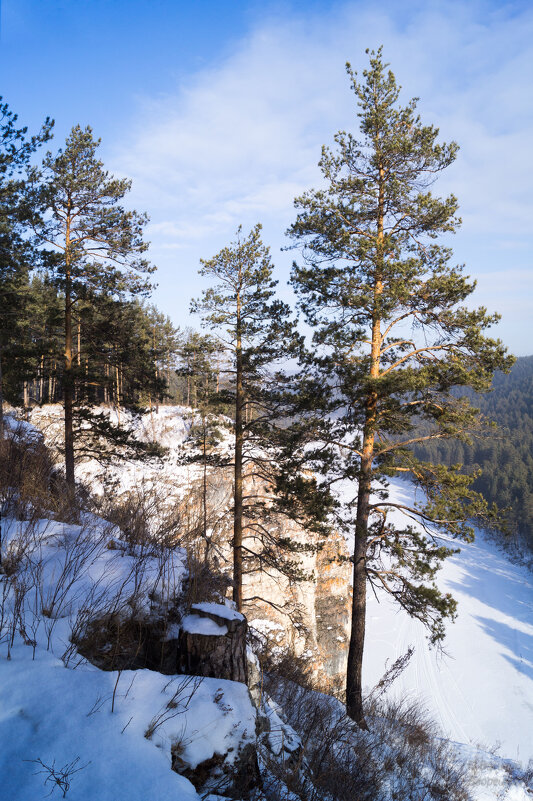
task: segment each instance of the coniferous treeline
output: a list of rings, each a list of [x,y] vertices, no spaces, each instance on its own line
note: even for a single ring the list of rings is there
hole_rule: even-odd
[[[156,270],[145,257],[144,229],[149,217],[122,204],[131,187],[131,181],[112,176],[98,157],[99,139],[95,139],[91,127],[74,126],[63,146],[39,159],[35,151],[51,139],[52,122],[47,119],[37,135],[29,137],[26,128],[18,127],[17,117],[6,104],[0,106],[0,443],[4,434],[3,400],[28,408],[36,404],[60,402],[64,409],[64,452],[66,483],[73,503],[75,498],[75,461],[85,453],[112,453],[112,445],[138,446],[94,407],[110,403],[120,414],[123,407],[135,411],[171,399],[195,405],[198,383],[205,383],[205,352],[208,347],[207,338],[189,331],[181,335],[168,319],[145,301],[153,287],[150,276]],[[87,432],[93,440],[87,452]]]
[[[478,407],[484,416],[496,423],[498,427],[492,431],[485,431],[482,437],[474,438],[471,444],[459,441],[434,441],[419,448],[420,455],[428,460],[440,462],[446,465],[462,464],[466,470],[482,470],[472,486],[491,503],[495,503],[501,508],[506,508],[510,526],[526,537],[526,541],[533,547],[533,356],[518,358],[509,375],[498,372],[494,377],[492,393],[484,394],[466,393],[473,405]]]
[[[353,541],[353,605],[346,688],[348,715],[366,729],[362,684],[368,582],[388,593],[438,641],[444,636],[444,619],[455,615],[456,602],[434,583],[440,564],[454,550],[434,540],[435,525],[458,541],[473,539],[472,518],[494,521],[493,513],[450,456],[449,468],[442,458],[416,458],[422,443],[448,448],[453,440],[468,448],[472,430],[482,433],[478,410],[456,394],[457,387],[486,393],[496,370],[508,371],[513,362],[502,343],[485,333],[500,317],[463,305],[476,286],[451,259],[452,250],[436,241],[459,226],[456,196],[440,198],[431,193],[435,176],[455,161],[457,143],[440,143],[438,129],[422,124],[415,99],[400,104],[400,89],[380,50],[371,53],[361,79],[346,65],[356,102],[359,133],[338,132],[333,147],[321,150],[323,185],[296,198],[297,219],[288,231],[300,251],[291,276],[300,309],[313,334],[307,347],[282,303],[275,300],[269,252],[259,239],[260,225],[203,264],[202,272],[215,282],[194,305],[215,336],[178,332],[144,300],[151,288],[143,231],[148,216],[122,207],[131,182],[108,175],[98,157],[91,129],[75,126],[58,154],[47,153],[40,168],[27,170],[25,151],[6,151],[6,158],[24,174],[12,195],[0,169],[1,222],[7,230],[8,255],[4,296],[23,310],[16,335],[8,328],[9,313],[3,316],[0,359],[10,351],[7,385],[27,403],[61,398],[65,413],[65,479],[74,503],[75,410],[106,435],[105,419],[90,409],[100,402],[133,408],[161,401],[169,384],[171,397],[201,409],[200,441],[205,479],[210,455],[209,402],[213,393],[226,403],[233,420],[233,596],[238,608],[247,601],[241,592],[247,563],[267,574],[285,543],[289,552],[298,548],[289,538],[271,536],[269,515],[273,506],[327,535],[333,523]],[[425,500],[400,504],[388,491],[389,478],[407,476]],[[301,368],[292,378],[275,371],[275,361],[295,355]],[[30,232],[31,245],[17,262],[17,225]],[[247,549],[250,537],[260,541],[260,551]],[[347,485],[347,495],[340,498],[331,488]],[[2,130],[17,136],[9,117]]]
[[[139,301],[121,301],[105,295],[87,295],[77,305],[73,313],[73,375],[75,400],[81,404],[107,403],[132,408],[145,407],[166,397],[169,373],[176,368],[180,347],[179,332],[168,319],[153,306]],[[62,296],[45,275],[35,275],[23,286],[23,302],[16,311],[19,330],[19,336],[4,364],[4,398],[14,405],[27,407],[39,404],[62,401],[64,369],[62,354],[63,345]]]
[[[75,401],[80,405],[108,404],[133,410],[151,408],[160,403],[171,403],[198,407],[207,379],[210,392],[220,388],[222,359],[211,338],[190,328],[181,331],[154,305],[139,300],[121,301],[105,295],[87,295],[77,305],[73,313],[73,368]],[[16,295],[10,310],[7,295],[3,295],[2,333],[9,344],[3,355],[3,399],[15,406],[27,407],[63,401],[63,343],[62,296],[46,275],[25,271],[19,278]],[[8,335],[10,330],[16,332],[16,337]]]

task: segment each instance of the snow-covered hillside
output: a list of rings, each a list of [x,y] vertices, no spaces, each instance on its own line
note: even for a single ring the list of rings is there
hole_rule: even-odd
[[[160,482],[170,483],[177,492],[185,490],[200,474],[199,466],[184,464],[183,449],[196,418],[188,407],[172,406],[162,406],[156,411],[137,417],[124,410],[120,412],[110,407],[102,406],[97,409],[97,414],[104,414],[113,425],[120,425],[130,430],[137,439],[143,442],[156,442],[167,450],[164,460],[154,459],[145,462],[132,459],[112,459],[109,463],[103,464],[95,458],[78,461],[76,468],[76,479],[90,487],[92,494],[102,495],[106,488],[112,486],[113,493],[120,494],[142,486],[148,489]],[[62,448],[63,438],[63,411],[60,403],[33,408],[30,416],[31,424],[43,432],[47,446],[53,450]]]
[[[481,532],[477,532],[476,541],[471,544],[460,543],[461,553],[446,560],[438,578],[439,588],[452,593],[458,602],[458,618],[448,625],[443,654],[429,647],[422,625],[380,594],[378,602],[371,591],[368,596],[367,639],[363,681],[370,687],[378,681],[388,660],[389,664],[413,644],[415,652],[410,664],[394,686],[394,692],[415,694],[422,697],[448,737],[459,742],[482,744],[489,747],[500,745],[498,753],[505,757],[526,762],[533,757],[533,577],[527,569],[511,562],[501,550]],[[404,502],[411,497],[410,486],[397,481],[390,486],[395,499]]]
[[[54,784],[53,775],[67,774],[67,801],[171,801],[198,801],[200,796],[186,778],[170,769],[175,753],[192,767],[218,754],[237,752],[240,743],[254,741],[255,712],[245,685],[223,680],[164,676],[149,670],[103,672],[79,657],[70,641],[72,631],[84,619],[89,603],[104,607],[111,597],[116,614],[134,606],[139,615],[149,616],[178,595],[186,572],[184,554],[178,549],[167,554],[144,552],[140,561],[133,545],[121,542],[121,533],[92,515],[77,526],[50,521],[34,521],[28,529],[18,520],[3,519],[2,553],[10,566],[0,584],[0,757],[1,797],[14,801],[39,801],[55,788],[54,797],[60,797],[66,785]],[[375,685],[388,666],[412,644],[416,650],[409,666],[392,687],[391,694],[421,696],[447,736],[458,743],[461,753],[478,758],[473,744],[489,748],[500,744],[499,756],[524,762],[533,757],[533,583],[530,572],[512,562],[487,538],[480,533],[475,542],[447,561],[438,582],[459,601],[458,621],[448,626],[444,655],[428,647],[423,628],[385,598],[376,599],[370,592],[364,677],[367,687]],[[158,473],[169,476],[178,467],[190,420],[180,410],[167,408],[151,418],[152,431],[146,436],[163,439],[170,452],[163,465],[115,464],[111,470],[123,490],[145,479],[156,482]],[[472,793],[473,801],[526,801],[530,796],[523,784],[511,782],[502,762],[497,760],[492,767],[482,766]],[[409,496],[409,485],[398,482],[390,488],[397,500]],[[29,580],[16,590],[10,579],[16,569]],[[21,626],[9,628],[17,602]],[[85,465],[84,478],[96,477],[97,466]]]
[[[500,744],[500,753],[509,758],[525,761],[533,757],[533,577],[527,569],[512,563],[501,550],[481,532],[477,532],[474,544],[452,543],[461,547],[461,553],[446,560],[438,579],[439,586],[458,600],[458,619],[448,626],[443,652],[430,648],[420,622],[411,619],[384,595],[367,594],[369,603],[364,681],[371,688],[391,663],[414,644],[415,652],[410,665],[393,689],[397,692],[409,692],[422,697],[450,737],[461,742],[481,743],[490,747]],[[116,480],[118,492],[144,481],[171,480],[178,489],[187,487],[197,474],[198,466],[183,466],[183,452],[191,425],[191,411],[183,407],[160,407],[159,412],[145,415],[135,428],[143,439],[154,439],[169,449],[164,462],[145,465],[133,462],[118,462],[105,470],[94,460],[80,466],[80,476],[99,491],[104,473]],[[61,407],[34,409],[32,420],[51,439],[50,432],[60,432]],[[391,493],[397,501],[411,500],[411,489],[405,481],[391,482]],[[354,492],[353,488],[345,487],[344,492]]]

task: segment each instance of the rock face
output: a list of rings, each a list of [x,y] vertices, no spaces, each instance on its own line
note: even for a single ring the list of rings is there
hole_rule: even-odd
[[[311,580],[290,584],[282,574],[274,569],[245,576],[244,596],[250,599],[243,607],[251,627],[266,636],[266,644],[292,648],[298,656],[306,653],[317,678],[327,677],[333,681],[345,672],[349,634],[351,565],[346,559],[349,555],[343,537],[331,537],[322,552],[293,554],[301,570],[314,576]],[[183,466],[183,454],[194,446],[187,441],[193,418],[193,412],[182,408],[161,406],[157,414],[146,415],[142,422],[142,439],[156,441],[170,449],[161,466],[141,465],[147,486],[153,485],[154,509],[182,508],[182,519],[195,519],[195,505],[200,503],[203,481],[200,467]],[[207,494],[209,507],[217,512],[212,517],[218,521],[209,535],[210,567],[217,574],[231,574],[231,545],[232,529],[228,514],[232,503],[232,470],[216,467],[207,474]],[[151,625],[131,632],[129,654],[122,662],[114,657],[116,667],[143,666],[166,673],[176,672],[176,663],[182,658],[178,653],[178,639],[158,631]],[[118,484],[135,486],[141,466],[133,461],[104,468],[93,460],[81,463],[78,470],[98,492],[104,493],[104,475],[117,479]],[[58,405],[33,408],[31,421],[42,429],[48,446],[61,450],[62,436],[62,408]],[[314,536],[291,521],[283,519],[279,523],[282,535],[296,542],[316,544]],[[264,487],[251,474],[245,478],[251,494],[264,494]],[[201,599],[216,597],[209,585],[193,597]],[[244,544],[254,551],[256,543],[245,537]],[[103,406],[102,410],[113,418],[115,412]],[[109,655],[102,654],[102,661],[110,662]],[[225,588],[217,587],[218,594],[224,594]],[[125,473],[133,479],[122,482]]]
[[[188,767],[182,760],[178,753],[172,752],[172,769],[181,775],[185,776],[202,795],[212,789],[218,798],[247,799],[262,786],[261,776],[258,764],[256,746],[251,743],[246,743],[237,751],[232,761],[228,760],[228,754],[217,754],[201,763],[194,768]]]
[[[347,557],[347,549],[344,537],[334,534],[328,539],[323,548],[317,555],[317,578],[314,590],[315,627],[318,656],[317,663],[322,665],[324,672],[332,684],[344,680],[346,668],[350,631],[352,594],[350,585],[351,563]]]
[[[178,644],[179,662],[179,673],[218,678],[247,683],[246,637],[247,623],[244,616],[224,606],[210,603],[201,603],[192,605],[190,614],[182,620]]]
[[[346,668],[351,610],[351,564],[345,539],[340,534],[332,534],[320,549],[295,555],[302,572],[310,576],[310,580],[290,583],[282,574],[264,573],[245,577],[244,597],[254,596],[255,600],[244,604],[244,610],[253,634],[257,632],[266,649],[289,648],[298,656],[305,655],[314,674],[324,687],[342,682]],[[312,535],[290,520],[283,520],[283,535],[297,543],[315,542]]]

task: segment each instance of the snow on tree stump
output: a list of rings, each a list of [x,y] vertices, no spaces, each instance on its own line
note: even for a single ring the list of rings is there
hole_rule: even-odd
[[[247,622],[243,615],[226,606],[212,603],[199,603],[193,605],[190,612],[181,622],[178,651],[179,657],[179,672],[184,674],[226,679],[247,684],[246,634]]]

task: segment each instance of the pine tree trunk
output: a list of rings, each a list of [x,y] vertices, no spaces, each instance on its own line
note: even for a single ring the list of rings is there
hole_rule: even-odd
[[[63,388],[64,401],[65,449],[65,467],[67,488],[73,502],[75,495],[74,448],[73,421],[73,390],[72,367],[72,293],[70,239],[70,216],[67,216],[65,248],[65,342]]]
[[[207,533],[208,508],[207,503],[207,421],[204,409],[203,420],[203,492],[202,496],[203,514],[203,535],[205,543],[205,548],[204,561],[207,565],[209,556],[210,544]]]
[[[39,373],[39,403],[41,404],[43,403],[44,389],[44,354],[41,354],[40,360]]]
[[[3,383],[2,360],[2,347],[0,344],[0,445],[3,444],[4,436],[4,425],[3,402]]]
[[[377,396],[370,392],[367,400],[366,419],[363,437],[363,445],[359,479],[353,563],[353,587],[351,633],[348,656],[346,683],[346,713],[363,729],[368,729],[364,715],[362,674],[366,621],[366,577],[367,539],[372,477],[372,469],[377,411]],[[379,373],[379,361],[380,331],[379,320],[375,320],[373,326],[371,376],[376,378]]]
[[[196,371],[196,354],[193,354],[192,363],[192,372],[191,395],[191,403],[193,408],[197,408],[197,386],[196,382],[197,378]]]
[[[369,518],[375,436],[377,423],[377,393],[370,391],[366,399],[366,410],[362,452],[360,466],[354,551],[353,595],[352,608],[351,633],[348,656],[346,684],[346,712],[363,730],[368,728],[364,715],[362,691],[362,674],[366,619],[366,573],[368,522]],[[384,169],[380,166],[377,215],[377,253],[374,286],[374,302],[372,318],[371,352],[369,377],[375,380],[380,375],[381,335],[381,296],[383,292],[382,278],[383,274],[384,210]]]
[[[351,634],[348,655],[346,685],[346,706],[347,714],[363,729],[368,729],[364,715],[362,689],[362,672],[366,619],[366,549],[370,494],[371,488],[371,455],[369,464],[368,459],[362,460],[358,494],[357,517],[354,548],[352,615],[351,622]]]
[[[73,499],[75,490],[74,457],[73,414],[73,392],[72,369],[72,330],[71,307],[71,290],[69,277],[67,277],[65,295],[65,351],[64,358],[65,362],[63,382],[64,396],[65,440],[65,466],[67,487]]]
[[[155,326],[153,332],[153,341],[154,363],[156,380],[158,381],[159,377],[159,367],[156,356],[156,337]],[[155,400],[156,404],[156,414],[160,413],[159,412],[159,408],[158,397],[157,395]]]
[[[77,328],[77,343],[76,362],[79,368],[81,365],[81,321],[78,321]],[[75,401],[79,401],[79,379],[73,389]]]
[[[240,309],[240,299],[238,295],[237,300],[236,351],[236,383],[235,406],[235,457],[234,480],[234,525],[233,548],[233,599],[239,612],[242,610],[243,558],[242,554],[243,508],[243,421],[242,417],[244,401],[243,380],[243,366],[241,328]]]
[[[118,424],[120,427],[120,388],[119,373],[119,369],[118,365],[115,366],[116,398],[116,406],[117,412]]]

